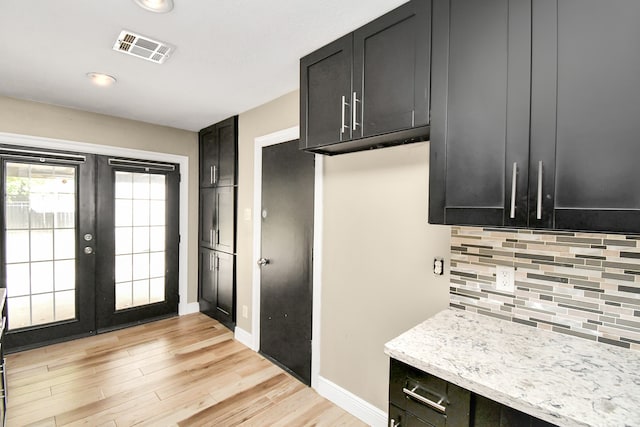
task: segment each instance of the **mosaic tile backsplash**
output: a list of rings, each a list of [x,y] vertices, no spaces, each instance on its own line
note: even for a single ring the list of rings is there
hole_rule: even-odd
[[[628,348],[640,350],[640,236],[530,230],[511,230],[475,227],[451,227],[451,272],[450,305],[455,308],[467,310],[543,329]],[[515,292],[507,293],[496,289],[496,269],[498,265],[515,266]]]

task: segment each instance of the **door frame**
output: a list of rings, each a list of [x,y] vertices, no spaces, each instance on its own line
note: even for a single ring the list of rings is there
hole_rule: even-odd
[[[76,151],[85,153],[119,157],[138,158],[146,160],[167,162],[179,164],[181,173],[179,200],[180,204],[179,233],[181,237],[179,249],[179,295],[178,314],[183,315],[198,312],[199,308],[198,302],[187,303],[188,289],[189,260],[188,255],[189,241],[188,237],[189,171],[189,157],[173,154],[97,144],[75,141],[19,134],[0,132],[0,141],[4,144],[53,150]]]
[[[255,351],[259,351],[260,345],[260,318],[261,270],[256,262],[261,256],[262,220],[261,216],[262,204],[262,148],[299,139],[300,127],[295,126],[255,138],[254,143],[253,233],[253,256],[252,263],[253,267],[252,284],[252,330],[250,344],[250,348]],[[321,283],[322,247],[322,228],[323,220],[322,216],[323,180],[323,156],[315,153],[314,204],[314,226],[312,278],[312,320],[311,387],[317,390],[320,371],[320,347]]]

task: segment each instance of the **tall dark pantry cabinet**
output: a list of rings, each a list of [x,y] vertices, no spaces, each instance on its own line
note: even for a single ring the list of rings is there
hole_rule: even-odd
[[[237,115],[201,130],[199,134],[200,151],[199,172],[200,177],[199,182],[199,301],[200,311],[212,317],[231,329],[235,326],[236,300],[236,277],[235,273],[236,257],[236,209],[237,181]]]

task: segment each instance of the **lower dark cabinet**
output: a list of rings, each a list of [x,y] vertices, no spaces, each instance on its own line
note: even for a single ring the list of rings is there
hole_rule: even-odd
[[[199,265],[200,277],[199,290],[200,288],[199,303],[201,312],[219,321],[231,329],[235,326],[234,310],[235,302],[235,255],[212,250],[205,248],[200,248]]]
[[[469,391],[449,382],[391,358],[390,373],[389,400],[389,427],[421,426],[442,427],[553,427],[554,425]]]

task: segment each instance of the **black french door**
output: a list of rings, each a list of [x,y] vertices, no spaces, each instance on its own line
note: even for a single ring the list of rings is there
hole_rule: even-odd
[[[95,317],[94,287],[95,267],[94,251],[95,207],[94,189],[95,173],[95,158],[91,155],[25,150],[0,146],[3,210],[0,218],[3,233],[0,248],[2,259],[2,287],[7,287],[7,321],[4,345],[7,350],[32,347],[42,342],[54,342],[70,337],[86,335],[94,331]]]
[[[179,191],[179,170],[177,165],[126,159],[117,159],[100,156],[97,160],[98,185],[96,189],[97,207],[97,232],[100,237],[100,249],[96,257],[96,317],[98,330],[108,330],[154,318],[176,314],[178,305]]]
[[[0,171],[3,206],[1,210],[0,286],[7,288],[5,349],[15,351],[92,334],[177,313],[178,297],[178,226],[179,171],[177,165],[84,154],[0,146]]]

